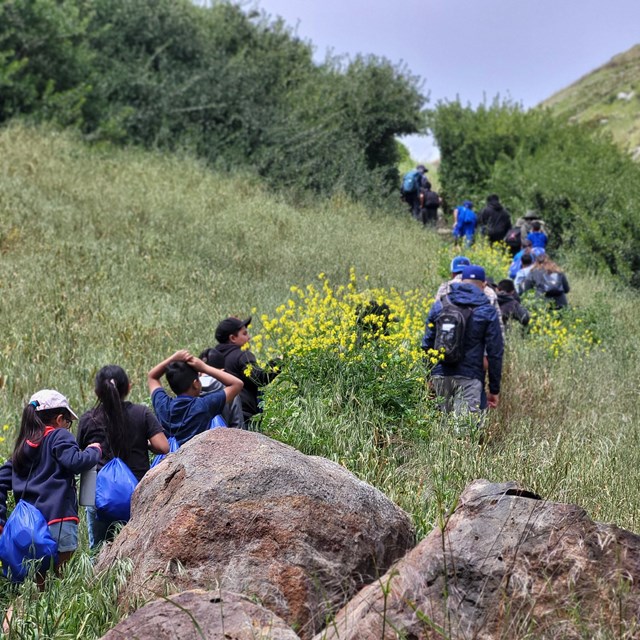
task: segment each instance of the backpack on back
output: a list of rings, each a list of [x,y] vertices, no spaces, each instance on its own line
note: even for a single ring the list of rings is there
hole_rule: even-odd
[[[441,299],[442,309],[435,322],[435,334],[434,349],[444,354],[443,362],[446,364],[455,364],[461,361],[464,356],[464,347],[467,321],[473,311],[473,307],[461,307],[452,303],[447,295]]]
[[[520,227],[512,227],[507,233],[504,240],[507,245],[512,249],[519,250],[521,247],[521,231]]]
[[[547,297],[559,297],[564,293],[564,289],[561,274],[556,272],[545,272],[543,276],[543,282],[544,292]]]
[[[417,193],[421,183],[422,178],[422,174],[416,170],[412,170],[405,174],[403,180],[401,192],[405,194],[410,193]]]
[[[425,207],[431,207],[435,208],[439,207],[440,203],[440,198],[437,192],[431,190],[427,190],[425,198]]]

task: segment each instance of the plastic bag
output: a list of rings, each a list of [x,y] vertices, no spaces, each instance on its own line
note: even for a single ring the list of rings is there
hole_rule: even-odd
[[[227,428],[227,424],[221,414],[218,414],[212,418],[209,429],[211,430],[222,427]]]
[[[35,506],[21,499],[7,520],[0,538],[0,560],[2,560],[4,576],[10,576],[13,582],[22,582],[28,574],[29,568],[29,561],[38,561],[47,565],[57,560],[57,543],[50,534],[46,520],[40,511]]]
[[[96,484],[96,506],[98,519],[105,522],[126,521],[130,520],[130,508],[132,493],[139,482],[128,467],[121,459],[116,457],[103,466],[98,473]]]
[[[169,453],[173,453],[179,449],[179,445],[176,438],[173,436],[168,437],[169,447]],[[150,466],[152,468],[158,465],[168,454],[157,454],[154,458]]]

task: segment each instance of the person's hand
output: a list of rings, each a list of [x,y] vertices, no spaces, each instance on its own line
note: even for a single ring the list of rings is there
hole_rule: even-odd
[[[487,399],[488,407],[491,408],[497,408],[497,407],[499,403],[499,394],[497,394],[487,393]]]
[[[192,357],[190,353],[186,350],[177,350],[171,357],[171,361],[181,361],[188,362]]]
[[[199,372],[204,372],[204,369],[207,365],[199,358],[195,356],[191,355],[186,361],[188,365],[194,369]]]
[[[102,454],[102,448],[100,444],[98,443],[89,443],[86,448],[94,448],[98,449]]]

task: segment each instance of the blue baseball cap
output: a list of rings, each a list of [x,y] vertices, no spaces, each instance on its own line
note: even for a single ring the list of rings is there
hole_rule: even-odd
[[[481,266],[475,265],[469,265],[464,268],[462,272],[462,280],[473,280],[481,282],[486,282],[486,278],[485,271]]]
[[[471,265],[470,261],[467,257],[463,256],[455,256],[451,262],[451,267],[450,269],[451,273],[456,274],[462,273],[463,269],[467,266]]]

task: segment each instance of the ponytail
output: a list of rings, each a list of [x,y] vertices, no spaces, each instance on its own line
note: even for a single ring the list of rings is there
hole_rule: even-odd
[[[36,411],[37,403],[36,401],[28,403],[23,411],[20,428],[14,447],[11,459],[14,468],[17,474],[21,476],[27,474],[29,470],[25,446],[27,441],[38,444],[44,435],[45,427],[48,423],[53,421],[61,413],[61,409],[51,409]]]
[[[114,456],[122,458],[127,458],[130,451],[130,440],[127,421],[123,403],[129,391],[129,380],[124,370],[116,365],[109,365],[102,368],[96,376],[95,385],[95,390],[98,400],[97,406],[102,409],[105,420],[106,434],[108,445]]]

